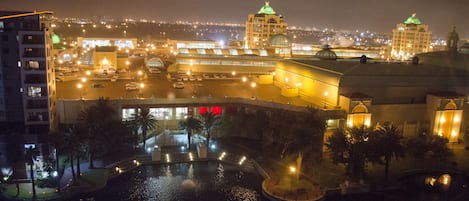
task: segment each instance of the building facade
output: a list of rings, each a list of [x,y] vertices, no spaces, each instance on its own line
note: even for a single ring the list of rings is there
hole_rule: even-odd
[[[0,58],[0,72],[1,76],[0,89],[0,120],[5,128],[0,134],[0,152],[5,153],[11,151],[11,146],[20,151],[29,146],[38,147],[43,154],[49,153],[46,137],[49,132],[54,131],[58,123],[56,113],[56,87],[54,69],[52,58],[52,31],[50,25],[50,19],[53,12],[22,12],[0,11],[0,47],[1,51]],[[5,154],[1,155],[0,163],[5,162]],[[10,147],[8,151],[6,147]]]
[[[280,34],[285,35],[287,34],[287,24],[284,20],[283,16],[277,14],[274,10],[267,1],[264,6],[255,14],[250,14],[246,23],[245,48],[257,49],[261,49],[269,46],[269,41],[272,36]]]
[[[415,54],[428,52],[431,51],[431,42],[432,32],[428,30],[428,25],[423,24],[416,16],[416,14],[412,14],[404,23],[397,24],[396,28],[392,30],[391,58],[396,59],[401,59],[406,60],[413,57]]]

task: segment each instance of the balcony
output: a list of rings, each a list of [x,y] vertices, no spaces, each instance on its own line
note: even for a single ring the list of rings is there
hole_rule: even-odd
[[[30,109],[47,109],[48,107],[48,101],[46,100],[28,100],[27,103],[27,108]]]
[[[37,57],[41,58],[45,57],[45,53],[44,48],[25,48],[23,53],[23,57],[29,58],[33,58]]]
[[[48,112],[31,112],[28,114],[27,121],[30,122],[39,122],[48,121],[49,119]]]
[[[46,75],[34,74],[29,74],[28,76],[27,74],[24,82],[26,84],[46,84],[47,82],[47,80]]]
[[[23,38],[22,44],[33,44],[31,45],[38,44],[44,44],[44,36],[42,35],[24,35]]]

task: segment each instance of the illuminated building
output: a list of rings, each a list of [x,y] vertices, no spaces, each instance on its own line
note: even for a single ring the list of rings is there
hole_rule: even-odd
[[[87,48],[94,48],[100,46],[115,46],[119,48],[126,49],[133,49],[137,47],[137,39],[135,38],[88,38],[78,37],[77,40],[77,45],[78,47]]]
[[[250,14],[246,23],[245,46],[247,48],[256,49],[265,48],[269,46],[269,41],[272,36],[280,34],[285,35],[287,34],[287,24],[284,20],[283,16],[277,14],[274,10],[267,1],[264,6],[260,8],[257,14]]]
[[[10,145],[15,146],[19,153],[23,153],[25,147],[37,147],[40,152],[44,154],[49,154],[49,149],[46,137],[48,133],[56,129],[58,122],[56,112],[56,87],[54,69],[54,65],[52,59],[52,31],[50,23],[52,12],[22,12],[0,11],[0,48],[2,51],[0,54],[0,66],[2,81],[0,88],[0,120],[6,128],[2,128],[0,144],[0,152],[5,153],[5,147],[9,147],[10,151],[14,149]],[[25,172],[25,166],[14,168],[18,170],[19,177],[26,177]],[[1,157],[0,163],[4,162],[5,157]],[[21,155],[17,156],[22,159]]]
[[[396,28],[392,30],[391,57],[395,59],[408,59],[419,53],[423,53],[431,51],[431,38],[432,34],[429,30],[427,25],[423,24],[416,16],[416,14],[412,14],[404,23],[397,24]]]

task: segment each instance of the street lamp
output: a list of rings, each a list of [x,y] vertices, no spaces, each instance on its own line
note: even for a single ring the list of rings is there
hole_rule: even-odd
[[[254,88],[256,87],[256,83],[255,82],[251,82],[250,87],[251,85],[252,90],[252,94],[251,99],[254,100],[255,99],[254,94]]]
[[[236,75],[236,71],[232,71],[231,75],[232,73],[232,76],[234,76]]]
[[[302,85],[302,83],[301,82],[297,82],[299,83],[295,83],[297,84],[295,85],[297,89],[298,95],[299,98],[300,96],[300,89]]]
[[[244,75],[242,78],[242,82],[246,82],[247,80],[247,79]]]
[[[324,109],[327,109],[327,96],[329,95],[328,91],[325,91],[324,94]]]
[[[296,167],[291,165],[290,167],[289,165],[289,171],[292,176],[291,179],[290,186],[290,190],[292,193],[293,180],[295,176],[296,172]]]
[[[81,80],[82,83],[84,83],[88,80],[87,79],[86,77],[82,77]]]
[[[79,89],[80,93],[80,99],[82,99],[82,91],[83,85],[80,83],[79,83],[75,86]]]

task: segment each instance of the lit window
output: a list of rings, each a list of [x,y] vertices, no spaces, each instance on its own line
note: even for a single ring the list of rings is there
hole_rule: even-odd
[[[29,68],[35,69],[39,69],[39,62],[37,61],[29,61],[28,66],[29,64]]]
[[[132,120],[132,118],[135,114],[136,113],[136,109],[134,108],[126,108],[122,109],[122,121],[127,121]]]
[[[31,97],[41,97],[42,95],[41,91],[42,91],[41,87],[36,87],[30,86],[32,87],[28,87],[28,96]]]
[[[185,119],[186,116],[187,118],[188,112],[188,108],[186,107],[177,107],[176,110],[176,119]]]
[[[172,113],[172,108],[150,108],[150,114],[157,120],[173,119],[172,118],[173,114]]]

